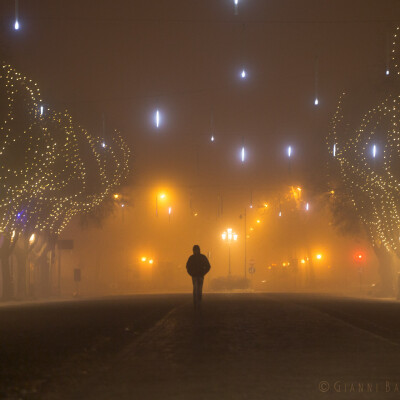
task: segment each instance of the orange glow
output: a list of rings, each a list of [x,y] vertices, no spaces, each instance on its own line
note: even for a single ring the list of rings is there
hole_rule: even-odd
[[[118,199],[119,198],[119,194],[115,194],[113,195],[114,199]]]

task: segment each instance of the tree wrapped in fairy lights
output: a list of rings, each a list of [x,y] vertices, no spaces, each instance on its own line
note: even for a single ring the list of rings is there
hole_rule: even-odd
[[[346,107],[347,94],[342,94],[332,121],[331,128],[327,138],[327,143],[331,155],[331,159],[336,165],[346,194],[352,203],[355,211],[362,223],[369,238],[379,262],[379,271],[381,279],[381,294],[392,294],[394,285],[395,271],[392,261],[394,255],[400,258],[400,94],[391,93],[363,115],[360,125],[355,129],[351,128],[347,114],[353,112]],[[399,78],[400,72],[397,51],[400,28],[397,28],[393,36],[393,44],[391,60],[392,64],[393,79]],[[391,86],[392,93],[395,85],[393,80]]]
[[[0,70],[0,253],[3,283],[3,297],[10,298],[13,291],[10,273],[9,258],[18,242],[24,242],[25,256],[33,246],[34,238],[40,236],[47,247],[41,254],[54,250],[55,240],[75,215],[89,213],[111,195],[122,182],[128,173],[129,149],[118,132],[107,140],[90,135],[88,131],[76,124],[67,112],[57,112],[44,107],[37,84],[23,76],[10,66],[3,64]],[[17,287],[24,296],[26,264],[26,257],[17,257],[23,265],[18,265],[18,278]]]

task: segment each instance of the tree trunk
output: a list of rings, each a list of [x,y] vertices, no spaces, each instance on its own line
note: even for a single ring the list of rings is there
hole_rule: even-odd
[[[26,298],[27,290],[27,253],[25,254],[24,255],[22,251],[21,253],[17,253],[16,257],[17,259],[17,294],[18,298],[22,299]]]
[[[30,250],[29,236],[27,234],[23,234],[19,240],[17,245],[14,250],[15,255],[17,260],[17,270],[16,293],[18,298],[22,299],[26,298],[27,294],[27,267],[28,257]]]
[[[375,245],[374,248],[375,253],[379,262],[380,287],[379,294],[381,296],[393,296],[394,288],[394,280],[392,266],[392,262],[393,262],[391,254],[390,254],[383,245],[379,246]]]
[[[2,254],[1,258],[2,278],[2,300],[9,300],[12,298],[13,292],[13,285],[10,268],[10,264],[9,255],[7,254]]]
[[[45,297],[49,296],[50,292],[50,272],[49,265],[47,257],[48,253],[46,249],[40,257],[37,262],[37,264],[39,268],[39,278],[40,292],[41,296]]]
[[[11,242],[11,236],[7,234],[3,234],[1,238],[2,240],[0,251],[0,257],[2,272],[2,299],[7,300],[11,299],[13,295],[13,285],[10,264],[10,256],[14,247],[16,240],[13,245]]]

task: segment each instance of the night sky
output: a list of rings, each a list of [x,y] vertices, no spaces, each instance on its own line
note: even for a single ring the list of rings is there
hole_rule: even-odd
[[[146,184],[155,179],[168,179],[172,176],[183,184],[193,183],[193,179],[214,184],[234,182],[244,173],[246,180],[265,185],[272,180],[271,169],[277,172],[284,169],[285,147],[291,143],[300,171],[310,160],[323,159],[324,139],[339,95],[344,90],[351,93],[366,85],[377,86],[383,81],[388,51],[388,37],[400,15],[400,1],[269,1],[241,0],[235,16],[233,0],[191,1],[47,1],[19,0],[20,31],[14,31],[14,1],[3,0],[0,5],[1,17],[2,57],[39,84],[44,101],[52,108],[67,109],[85,127],[101,134],[105,119],[106,133],[115,128],[120,130],[133,149],[133,171],[131,182]],[[244,171],[239,161],[243,139],[250,159]],[[162,111],[162,127],[154,129],[154,112],[157,107]],[[316,60],[318,56],[318,107],[314,106]],[[243,82],[238,75],[245,66],[248,76]],[[209,143],[212,124],[215,132],[216,143]]]

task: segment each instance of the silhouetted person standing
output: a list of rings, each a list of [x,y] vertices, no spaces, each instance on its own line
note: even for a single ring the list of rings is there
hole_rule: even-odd
[[[202,297],[202,289],[204,280],[204,276],[208,273],[211,267],[208,260],[206,256],[200,253],[200,247],[197,245],[193,245],[193,255],[190,256],[187,262],[186,267],[188,274],[192,277],[193,287],[193,295],[194,305],[196,309],[200,305]]]

